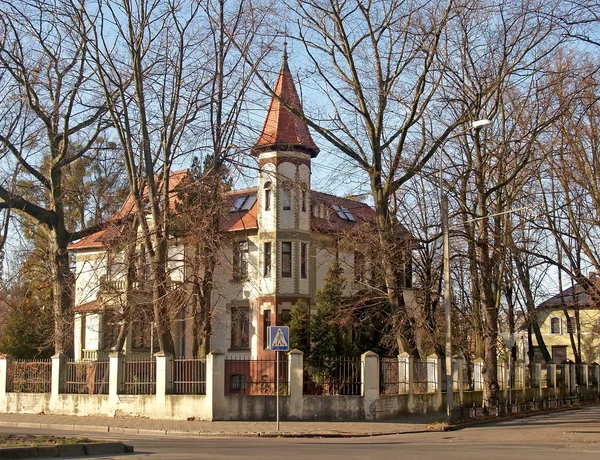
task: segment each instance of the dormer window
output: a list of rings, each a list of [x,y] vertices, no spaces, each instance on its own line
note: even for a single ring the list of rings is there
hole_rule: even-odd
[[[268,211],[271,207],[271,192],[272,194],[271,185],[272,185],[270,181],[269,181],[264,184],[264,210]]]
[[[356,220],[352,213],[345,207],[340,205],[333,205],[333,208],[341,219],[352,222],[355,222]]]
[[[257,199],[256,194],[246,195],[238,196],[234,201],[232,206],[229,210],[230,213],[247,211],[253,206]]]
[[[291,210],[291,190],[289,189],[283,189],[282,192],[282,209],[285,210]]]

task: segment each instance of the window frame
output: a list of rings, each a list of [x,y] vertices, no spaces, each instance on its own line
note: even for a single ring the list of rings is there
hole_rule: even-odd
[[[281,269],[280,273],[282,278],[292,278],[293,264],[293,242],[281,241]],[[288,247],[289,244],[289,251],[284,251],[284,247]]]
[[[249,253],[249,243],[247,239],[242,240],[237,240],[234,242],[233,253],[233,278],[235,281],[244,280],[248,278]]]
[[[268,343],[268,327],[272,325],[272,310],[270,309],[265,309],[263,312],[263,349],[267,349]]]
[[[308,267],[308,244],[306,243],[301,243],[300,246],[300,278],[303,279],[307,279]]]
[[[271,278],[272,274],[272,242],[268,241],[263,244],[263,278]]]
[[[293,209],[292,208],[292,190],[289,188],[283,188],[282,191],[282,210],[284,211]]]
[[[272,189],[271,190],[272,185],[273,184],[269,181],[264,184],[264,210],[266,211],[270,211],[271,209]]]
[[[245,350],[250,349],[250,310],[249,306],[237,306],[233,307],[230,307],[230,349],[235,350]]]
[[[549,334],[556,335],[561,335],[562,333],[562,322],[561,318],[556,316],[551,316],[550,321]],[[557,320],[558,322],[558,330],[557,332],[553,332],[553,320]]]

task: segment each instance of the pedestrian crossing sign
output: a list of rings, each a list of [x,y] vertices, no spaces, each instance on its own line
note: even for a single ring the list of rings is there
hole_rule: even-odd
[[[268,339],[268,349],[272,351],[289,351],[289,327],[285,326],[269,326],[267,335]]]

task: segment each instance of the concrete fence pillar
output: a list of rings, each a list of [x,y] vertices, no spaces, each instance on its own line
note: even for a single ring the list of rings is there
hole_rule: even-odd
[[[121,362],[123,359],[123,355],[119,352],[114,352],[109,355],[109,404],[112,407],[117,407],[119,400],[118,396],[121,390],[122,376],[122,369]]]
[[[536,382],[537,394],[537,398],[540,402],[543,398],[543,390],[541,382],[541,363],[537,362],[532,365],[532,382]]]
[[[500,389],[506,393],[508,386],[508,366],[507,361],[499,359],[497,365],[498,372],[497,373],[498,382]]]
[[[441,369],[441,361],[437,355],[433,354],[427,357],[427,363],[426,367],[427,375],[427,393],[441,393],[441,389],[442,383],[440,378],[442,374]]]
[[[547,384],[549,389],[552,389],[554,395],[556,396],[558,390],[557,379],[556,364],[553,362],[548,362],[546,363],[547,369]]]
[[[525,362],[519,359],[515,364],[515,377],[514,388],[520,390],[525,391]]]
[[[582,375],[583,379],[582,382],[586,389],[586,391],[589,390],[590,383],[589,380],[589,373],[588,369],[589,367],[587,363],[583,363],[581,366],[581,372],[584,374]]]
[[[228,409],[225,396],[225,355],[219,350],[214,350],[207,355],[206,364],[206,395],[210,410],[210,420],[229,420]]]
[[[600,366],[597,362],[593,364],[593,369],[594,383],[596,387],[596,392],[600,394]]]
[[[455,368],[453,372],[453,377],[454,383],[453,381],[454,390],[458,391],[459,397],[459,404],[462,406],[464,403],[464,384],[463,386],[464,378],[464,359],[461,355],[455,358]]]
[[[411,358],[409,354],[403,351],[398,357],[398,370],[399,394],[406,394],[410,393],[411,384],[411,377],[410,377],[412,365]]]
[[[371,351],[367,351],[361,355],[361,373],[362,389],[361,394],[363,397],[363,405],[365,417],[366,420],[374,420],[376,416],[376,412],[373,404],[379,397],[379,356],[375,353]]]
[[[60,353],[55,355],[51,359],[52,364],[51,383],[51,401],[57,401],[60,393],[62,389],[62,383],[64,379],[64,371],[66,367],[66,362],[68,358],[65,354]]]
[[[294,349],[288,353],[288,371],[289,393],[289,407],[288,418],[301,420],[303,416],[303,352],[297,349]]]
[[[474,378],[474,391],[482,391],[484,382],[483,381],[483,371],[484,361],[481,357],[474,360],[474,368],[473,372]]]
[[[160,407],[165,408],[166,404],[166,395],[172,393],[173,389],[173,363],[174,357],[170,354],[162,351],[154,354],[156,361],[156,394],[157,406]]]
[[[568,393],[569,395],[573,395],[576,394],[577,388],[575,365],[574,363],[569,363],[565,366],[567,370]]]
[[[2,355],[0,358],[0,412],[7,412],[7,393],[9,389],[8,373],[10,365],[11,357],[10,355]]]

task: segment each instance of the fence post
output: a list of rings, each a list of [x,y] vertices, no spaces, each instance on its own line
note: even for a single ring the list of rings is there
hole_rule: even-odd
[[[598,363],[594,363],[593,368],[593,372],[596,388],[597,393],[600,393],[600,366]]]
[[[483,369],[484,361],[481,357],[474,360],[474,391],[483,391]]]
[[[541,363],[539,362],[535,362],[537,363],[533,363],[532,370],[534,371],[532,374],[532,382],[535,381],[537,385],[538,392],[537,393],[538,401],[542,401],[543,399],[543,390],[541,382]]]
[[[548,388],[552,388],[553,389],[553,393],[556,397],[557,393],[557,381],[556,364],[553,362],[548,362],[546,363],[547,369],[547,382]]]
[[[302,419],[303,415],[303,352],[297,349],[294,349],[288,353],[288,371],[289,393],[289,406],[288,419]]]
[[[410,356],[408,353],[404,352],[398,355],[398,368],[399,394],[406,394],[410,393],[410,376],[409,378],[410,370],[410,362],[409,364]]]
[[[62,389],[62,385],[64,374],[65,365],[67,358],[67,356],[61,353],[59,353],[51,357],[52,366],[51,367],[51,401],[57,402],[60,393]]]
[[[440,379],[441,372],[438,368],[440,361],[437,355],[433,354],[427,357],[427,364],[426,368],[427,374],[427,393],[439,393],[441,388],[441,384]]]
[[[581,367],[582,367],[581,372],[583,372],[583,381],[586,388],[586,394],[589,389],[590,383],[589,385],[588,365],[587,363],[583,363]]]
[[[218,348],[207,355],[206,366],[206,396],[210,409],[210,420],[227,420],[230,418],[227,410],[227,406],[225,398],[225,356]]]
[[[8,373],[10,365],[11,356],[6,354],[0,357],[0,412],[4,413],[8,412],[7,403],[7,395],[9,383],[8,378]]]
[[[158,407],[165,408],[166,404],[166,395],[172,393],[173,387],[173,355],[161,351],[154,354],[156,361],[156,399]]]
[[[575,394],[576,392],[577,384],[576,377],[575,364],[573,363],[569,363],[565,366],[568,370],[567,374],[568,378],[568,394],[571,396]]]
[[[464,381],[464,360],[462,356],[457,356],[455,360],[455,365],[456,379],[453,371],[453,379],[455,379],[454,383],[459,394],[459,403],[461,407],[464,405],[464,387],[463,383]]]
[[[362,389],[361,394],[363,397],[364,416],[366,420],[374,420],[376,416],[375,402],[379,397],[379,356],[375,353],[371,351],[367,351],[361,355],[361,375]]]
[[[119,402],[119,398],[118,396],[121,389],[122,372],[121,361],[123,359],[123,355],[119,352],[114,352],[109,355],[109,406],[116,411]]]

